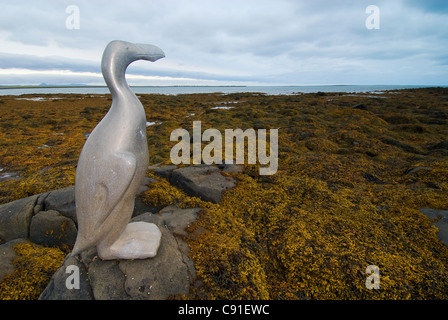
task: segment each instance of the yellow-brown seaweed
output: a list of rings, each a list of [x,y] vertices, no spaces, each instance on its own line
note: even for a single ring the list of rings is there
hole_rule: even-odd
[[[279,96],[245,93],[228,94],[156,95],[139,95],[149,122],[156,123],[147,127],[150,164],[169,163],[169,152],[174,143],[169,138],[171,131],[177,128],[185,128],[191,132],[194,119],[202,121],[202,129],[279,128],[279,171],[273,176],[259,176],[257,165],[247,165],[242,173],[234,174],[238,182],[237,188],[225,191],[221,204],[213,204],[188,196],[160,177],[140,198],[154,207],[176,204],[182,207],[203,207],[198,219],[189,229],[188,241],[199,280],[186,298],[197,299],[448,299],[448,249],[437,237],[437,230],[419,208],[448,209],[448,91],[445,87],[391,91],[375,94],[318,93]],[[5,172],[18,172],[17,178],[0,181],[0,203],[74,184],[76,165],[85,138],[107,111],[111,101],[108,95],[46,95],[44,101],[19,100],[12,96],[0,96],[0,168]],[[380,272],[380,290],[367,290],[365,268],[370,265],[378,265]],[[231,101],[231,109],[214,109]]]

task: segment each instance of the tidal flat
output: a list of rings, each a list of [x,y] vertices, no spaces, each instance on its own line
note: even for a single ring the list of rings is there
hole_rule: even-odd
[[[438,228],[419,209],[448,210],[448,88],[425,88],[377,92],[367,94],[323,92],[291,95],[268,95],[257,93],[160,95],[156,94],[138,95],[146,111],[150,164],[170,164],[170,150],[176,143],[169,140],[173,129],[183,128],[191,132],[193,121],[201,121],[202,129],[278,129],[278,171],[273,175],[259,175],[259,165],[245,165],[243,172],[229,173],[238,181],[237,186],[224,192],[221,203],[215,204],[188,196],[162,179],[157,183],[151,184],[141,200],[153,205],[203,208],[196,222],[189,227],[187,241],[191,249],[190,255],[195,264],[197,280],[186,299],[448,299],[448,247],[438,239]],[[89,134],[107,112],[112,102],[110,95],[46,94],[44,95],[0,96],[0,204],[37,194],[74,185],[78,157]],[[380,289],[366,289],[366,268],[371,265],[379,267]],[[146,176],[155,177],[149,169]]]

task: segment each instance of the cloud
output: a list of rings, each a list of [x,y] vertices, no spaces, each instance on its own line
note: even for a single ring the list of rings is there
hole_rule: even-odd
[[[412,80],[419,84],[445,84],[447,79],[448,11],[443,1],[383,0],[375,1],[380,10],[381,30],[367,30],[365,26],[365,8],[372,3],[364,0],[314,1],[281,0],[277,1],[202,0],[192,1],[102,1],[47,1],[31,2],[18,0],[2,4],[0,15],[0,69],[19,68],[34,70],[71,70],[73,75],[64,74],[56,80],[73,82],[70,77],[83,72],[99,72],[102,52],[109,40],[121,39],[133,42],[157,44],[165,51],[167,57],[154,63],[136,62],[129,67],[128,74],[152,77],[157,76],[181,79],[178,83],[193,82],[226,83],[288,84],[325,83],[337,84],[364,83],[399,84]],[[68,15],[65,10],[68,5],[77,5],[80,11],[80,29],[70,30],[64,25]]]

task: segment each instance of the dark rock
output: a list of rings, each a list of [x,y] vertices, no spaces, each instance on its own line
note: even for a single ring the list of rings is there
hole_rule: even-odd
[[[201,210],[200,208],[186,209],[181,209],[173,205],[163,208],[156,217],[159,221],[153,223],[160,223],[165,226],[172,232],[176,235],[180,235],[185,236],[187,235],[185,228],[189,227],[197,218],[197,213]]]
[[[184,229],[196,219],[196,212],[200,209],[181,209],[174,207],[168,207],[159,214],[143,213],[131,221],[145,221],[157,224],[162,233],[162,239],[157,255],[153,258],[144,259],[103,261],[97,256],[95,248],[91,248],[74,257],[68,256],[62,265],[54,275],[50,283],[39,298],[44,300],[87,299],[116,300],[160,300],[183,294],[188,294],[190,286],[195,281],[195,272],[194,265],[188,255],[189,247],[181,238],[175,236],[170,230],[178,234],[185,234]],[[68,265],[78,265],[81,274],[80,289],[67,289],[65,283],[69,275],[65,271]]]
[[[49,192],[46,193],[40,194],[39,194],[33,210],[34,211],[34,215],[40,212],[45,210],[44,208],[45,204],[44,202],[46,198],[49,194]]]
[[[128,295],[133,299],[157,300],[166,299],[173,295],[188,294],[191,281],[193,280],[188,266],[184,261],[185,256],[181,251],[176,239],[166,228],[161,227],[162,237],[162,243],[156,257],[150,259],[138,260],[124,260],[120,262],[119,266],[121,270],[126,276],[124,287]]]
[[[433,222],[434,226],[438,228],[438,232],[437,234],[439,239],[447,246],[448,246],[448,210],[439,210],[428,208],[423,208],[419,210],[424,214]]]
[[[175,165],[164,165],[166,166],[156,167],[150,167],[153,168],[154,173],[168,180],[170,180],[172,172],[176,169],[177,169],[177,166]]]
[[[215,166],[209,165],[193,165],[191,166],[177,169],[172,172],[170,182],[174,185],[185,191],[188,195],[198,197],[205,201],[209,201],[215,203],[221,202],[222,192],[237,185],[233,178],[221,176],[220,170]]]
[[[89,282],[87,271],[79,256],[75,257],[68,255],[61,266],[56,272],[45,289],[41,294],[39,298],[41,300],[92,300],[93,296],[92,289]],[[74,266],[78,267],[79,273],[79,289],[73,288],[68,290],[66,283],[67,279],[72,275],[73,271],[67,270],[67,266]]]
[[[71,219],[77,224],[76,212],[75,195],[75,189],[74,185],[69,187],[49,192],[44,201],[44,210],[48,211],[49,210],[57,210],[61,214],[66,217]]]
[[[145,203],[141,201],[139,195],[150,188],[147,186],[152,183],[157,182],[158,181],[152,178],[146,177],[145,177],[137,193],[134,204],[134,209],[132,217],[134,217],[146,212],[156,213],[161,209],[156,207],[150,206]]]
[[[93,296],[95,300],[125,300],[129,298],[125,291],[124,284],[126,280],[126,275],[120,270],[119,266],[120,260],[102,261],[96,254],[96,249],[90,249],[85,252],[81,260],[87,265],[88,277],[92,290]]]
[[[34,243],[47,246],[59,246],[64,244],[69,245],[74,245],[77,235],[77,231],[74,221],[62,215],[58,211],[52,210],[40,212],[32,218],[30,226],[30,233],[29,238]]]
[[[75,186],[71,186],[69,187],[53,191],[40,195],[34,210],[35,215],[42,210],[55,210],[64,216],[73,220],[77,224],[76,208],[75,195]],[[144,212],[157,212],[156,208],[150,207],[143,203],[136,197],[133,216],[140,214]],[[143,180],[142,185],[138,191],[138,195],[148,189],[147,185],[157,181],[146,176]],[[42,202],[41,204],[38,202]]]
[[[0,205],[0,241],[6,242],[12,240],[19,238],[28,238],[29,234],[29,228],[34,211],[34,206],[38,198],[38,194],[33,196],[17,200],[6,204]]]

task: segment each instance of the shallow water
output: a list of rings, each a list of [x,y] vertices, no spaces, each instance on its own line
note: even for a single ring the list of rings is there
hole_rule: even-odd
[[[221,93],[225,94],[246,92],[259,93],[270,95],[287,95],[304,93],[323,92],[368,92],[392,90],[431,87],[420,85],[320,85],[316,86],[223,86],[162,86],[158,87],[150,86],[131,87],[136,94],[160,94],[171,95],[201,93]],[[109,89],[105,86],[81,86],[77,87],[26,87],[22,88],[18,87],[11,88],[7,87],[0,87],[0,95],[46,94],[109,94]]]

